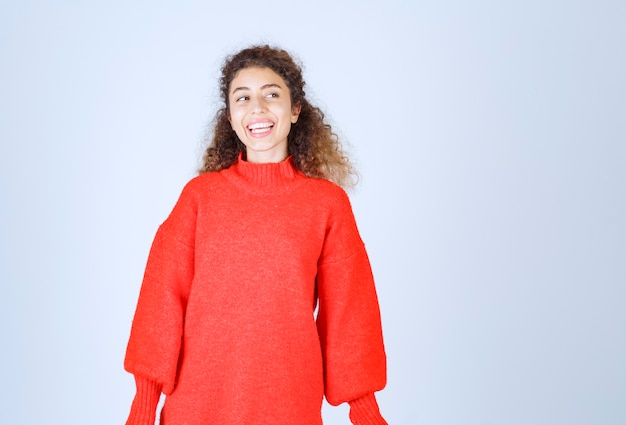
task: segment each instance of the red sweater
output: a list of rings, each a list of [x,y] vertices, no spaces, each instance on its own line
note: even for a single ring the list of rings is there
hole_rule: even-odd
[[[320,425],[322,396],[334,405],[350,402],[350,420],[356,425],[384,425],[373,393],[385,387],[386,368],[378,302],[368,258],[345,191],[327,180],[306,177],[294,168],[290,159],[277,164],[253,164],[241,160],[224,171],[203,174],[188,182],[172,212],[157,232],[149,256],[125,358],[125,369],[135,375],[137,390],[126,425],[153,425],[161,391],[167,395],[161,414],[161,425],[261,425]]]

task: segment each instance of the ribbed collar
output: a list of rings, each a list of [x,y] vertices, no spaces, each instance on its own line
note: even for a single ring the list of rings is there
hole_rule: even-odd
[[[224,174],[231,182],[247,192],[258,194],[266,194],[286,192],[293,189],[297,186],[302,183],[304,175],[295,169],[291,156],[279,163],[265,163],[261,164],[248,162],[243,159],[243,155],[240,154],[237,162],[227,169]]]

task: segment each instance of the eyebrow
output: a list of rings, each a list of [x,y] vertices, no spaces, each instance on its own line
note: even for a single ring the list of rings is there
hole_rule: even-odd
[[[273,83],[269,83],[264,85],[259,89],[263,90],[269,88],[277,88],[282,90],[284,88],[283,87],[277,84]],[[244,86],[242,87],[238,87],[233,90],[232,89],[231,95],[237,93],[235,92],[241,91],[250,90],[250,88]]]

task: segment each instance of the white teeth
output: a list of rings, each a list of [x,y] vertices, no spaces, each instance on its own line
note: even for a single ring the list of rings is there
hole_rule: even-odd
[[[268,128],[273,126],[273,124],[269,122],[264,122],[260,123],[254,123],[249,125],[248,128],[251,130],[261,129]]]

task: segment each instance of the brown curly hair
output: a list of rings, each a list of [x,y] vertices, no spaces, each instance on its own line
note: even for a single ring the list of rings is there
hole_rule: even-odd
[[[216,171],[228,168],[237,161],[239,153],[245,152],[245,146],[238,138],[229,121],[229,94],[230,84],[240,70],[247,68],[268,68],[277,73],[285,82],[289,88],[292,105],[300,104],[301,110],[297,122],[292,125],[288,137],[288,152],[296,168],[307,176],[327,179],[345,187],[353,187],[358,179],[357,172],[345,153],[339,139],[325,119],[324,113],[317,107],[310,104],[306,98],[304,89],[305,83],[302,76],[302,69],[285,50],[264,45],[246,48],[235,54],[227,57],[221,70],[220,92],[223,105],[218,111],[214,119],[214,129],[211,142],[205,152],[200,173]]]

